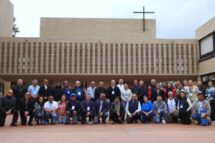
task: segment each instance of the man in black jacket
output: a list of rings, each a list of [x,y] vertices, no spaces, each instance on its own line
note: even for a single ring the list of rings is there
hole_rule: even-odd
[[[27,116],[30,116],[28,123],[28,125],[33,125],[32,123],[34,115],[34,106],[35,102],[34,101],[31,97],[30,93],[28,92],[25,93],[25,98],[20,100],[20,109],[21,123],[22,125],[26,125],[27,123]]]
[[[116,84],[115,80],[111,80],[111,85],[107,90],[107,99],[109,99],[111,103],[113,102],[116,96],[121,97],[121,93],[120,90],[116,85]]]
[[[20,100],[26,98],[24,96],[27,91],[27,86],[26,88],[23,84],[23,80],[22,79],[18,79],[17,82],[17,83],[14,87],[13,85],[12,91],[13,89],[13,94],[16,99],[16,108],[19,112],[19,106]]]
[[[108,89],[104,88],[104,82],[102,81],[100,81],[98,86],[95,90],[95,98],[96,100],[100,98],[100,93],[104,93],[107,94],[107,90]]]
[[[104,93],[100,93],[100,99],[96,100],[96,101],[94,105],[95,122],[96,123],[100,123],[100,119],[102,119],[102,123],[104,124],[106,123],[106,119],[108,116],[109,108],[109,104],[106,100],[106,94]]]
[[[48,97],[51,93],[51,89],[48,84],[48,80],[46,79],[44,79],[43,83],[44,84],[40,86],[39,92],[39,96],[43,96],[45,101],[49,100],[48,99]]]
[[[0,127],[3,127],[5,124],[5,120],[7,115],[9,115],[13,114],[13,118],[12,121],[11,126],[17,126],[17,122],[16,124],[18,117],[18,112],[16,108],[16,99],[13,95],[13,90],[8,90],[8,92],[6,96],[0,97]]]
[[[63,89],[60,82],[56,82],[55,88],[53,88],[52,93],[53,96],[55,101],[60,101],[61,100],[61,96],[64,94],[64,90]]]
[[[73,120],[73,124],[77,124],[78,118],[80,114],[80,111],[81,107],[80,102],[76,100],[76,95],[73,93],[72,92],[70,99],[67,103],[67,108],[66,106],[67,112],[67,124],[70,124],[70,118],[71,116]]]
[[[110,112],[110,116],[111,120],[115,123],[121,123],[119,124],[123,123],[125,114],[125,109],[123,103],[121,102],[119,97],[116,97],[114,101],[111,105]]]
[[[142,100],[144,96],[148,96],[148,88],[144,85],[144,81],[142,80],[140,80],[139,83],[139,87],[137,95],[138,95],[138,99],[141,103],[144,101]]]
[[[138,80],[134,80],[133,82],[133,86],[131,88],[132,93],[138,94],[139,87],[138,84]]]

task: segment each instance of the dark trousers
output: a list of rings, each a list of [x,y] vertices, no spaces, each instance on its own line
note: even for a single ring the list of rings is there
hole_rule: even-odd
[[[215,121],[215,99],[214,99],[210,101],[211,111],[211,120],[214,121]]]
[[[35,115],[35,120],[37,123],[37,125],[42,124],[42,125],[45,124],[44,115],[44,113],[42,112],[36,112]]]
[[[147,116],[143,113],[142,114],[142,120],[141,118],[142,123],[151,122],[153,119],[154,113],[153,112],[151,113]]]
[[[137,124],[137,121],[141,119],[141,114],[140,113],[136,113],[136,115],[131,117],[127,116],[127,123],[132,123],[136,122]]]
[[[81,122],[82,124],[86,124],[86,122],[87,114],[83,112],[81,114]],[[94,119],[94,115],[92,114],[91,114],[87,117],[89,117],[89,121],[92,121]]]
[[[45,120],[47,123],[48,124],[50,123],[49,119],[50,121],[51,119],[51,124],[56,124],[57,122],[57,114],[55,115],[51,113],[47,113],[45,112],[44,116]]]
[[[124,115],[120,115],[120,116],[115,112],[110,112],[110,116],[111,120],[115,123],[123,123],[124,119]]]
[[[191,118],[190,120],[191,116],[191,112],[181,111],[179,111],[179,117],[181,121],[182,124],[191,124]]]
[[[25,116],[25,112],[21,111],[20,110],[21,123],[22,125],[26,125],[27,123],[27,117]],[[32,110],[30,113],[29,111],[29,115],[30,117],[28,123],[28,124],[32,124],[32,122],[34,117],[34,113]]]
[[[10,113],[13,114],[12,123],[12,124],[17,122],[18,118],[18,111],[16,110],[14,110]],[[5,125],[6,116],[8,115],[0,113],[0,125],[1,127]]]
[[[79,114],[77,111],[75,115],[73,112],[74,111],[67,111],[67,115],[65,116],[67,116],[67,120],[66,123],[69,124],[70,124],[70,118],[74,119],[73,120],[73,124],[77,124],[78,120]]]

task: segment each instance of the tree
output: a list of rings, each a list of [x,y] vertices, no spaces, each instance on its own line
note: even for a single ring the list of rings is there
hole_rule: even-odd
[[[15,22],[16,22],[16,18],[14,16],[13,18],[13,32],[12,36],[15,37],[16,37],[16,34],[20,32],[20,31]]]

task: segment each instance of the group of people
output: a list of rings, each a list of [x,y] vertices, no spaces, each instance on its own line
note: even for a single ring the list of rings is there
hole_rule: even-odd
[[[91,81],[89,87],[82,87],[80,81],[75,81],[75,86],[71,88],[68,81],[64,81],[63,83],[57,82],[54,88],[50,87],[47,79],[44,79],[43,83],[40,87],[37,80],[32,80],[32,84],[27,87],[25,87],[22,79],[18,79],[16,85],[12,87],[5,96],[0,97],[0,126],[4,126],[7,115],[13,115],[11,126],[17,126],[18,117],[20,116],[21,121],[21,125],[33,125],[34,120],[38,125],[55,124],[77,124],[79,121],[82,124],[97,124],[102,123],[104,124],[108,121],[121,124],[125,122],[130,123],[145,123],[149,122],[160,123],[174,123],[191,124],[192,122],[204,126],[210,125],[215,119],[215,88],[210,80],[205,88],[200,81],[195,86],[192,80],[184,80],[182,84],[180,81],[172,82],[157,82],[154,78],[147,86],[142,79],[141,81],[134,80],[132,87],[130,89],[128,84],[123,81],[124,80],[120,78],[117,85],[115,80],[111,80],[109,88],[105,88],[103,80],[99,82],[97,88],[95,81]]]

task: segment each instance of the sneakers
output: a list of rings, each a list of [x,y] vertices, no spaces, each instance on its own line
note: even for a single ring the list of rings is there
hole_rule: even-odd
[[[161,121],[163,122],[161,123],[166,124],[166,121],[164,120]]]

